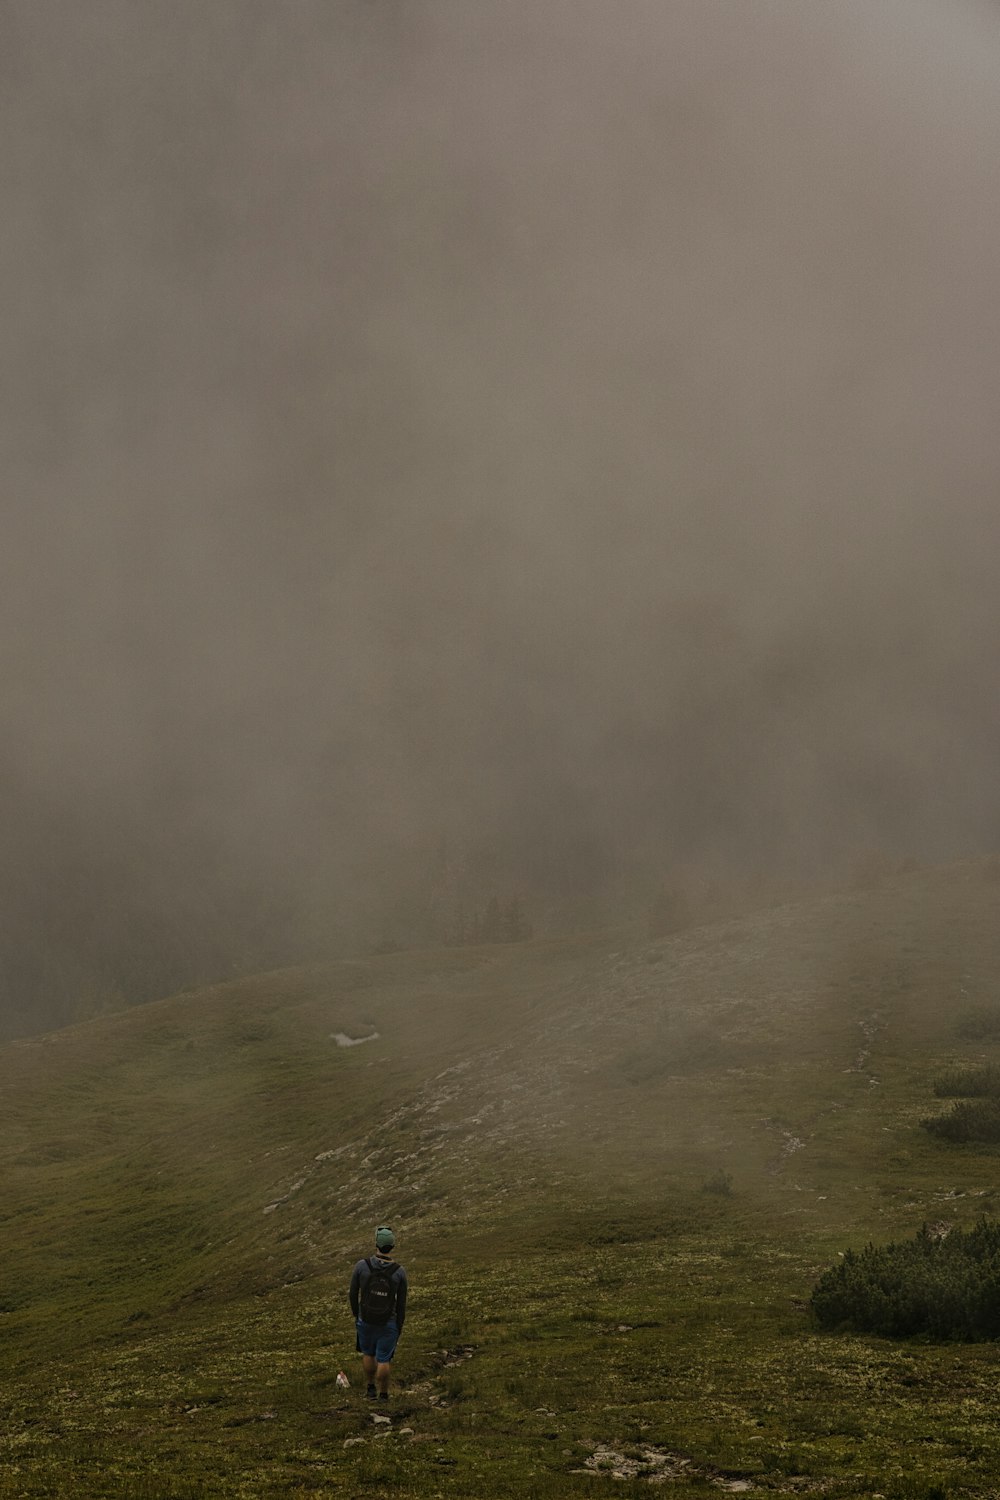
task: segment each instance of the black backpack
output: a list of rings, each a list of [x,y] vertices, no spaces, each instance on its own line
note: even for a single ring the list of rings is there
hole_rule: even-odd
[[[377,1268],[373,1267],[370,1257],[365,1259],[370,1275],[362,1291],[360,1307],[362,1320],[367,1323],[378,1325],[387,1323],[395,1311],[396,1289],[391,1278],[399,1268],[397,1263],[390,1262]]]

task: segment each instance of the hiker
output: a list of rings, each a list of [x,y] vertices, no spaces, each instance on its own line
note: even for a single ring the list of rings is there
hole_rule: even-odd
[[[367,1382],[367,1398],[387,1402],[392,1360],[405,1318],[407,1287],[406,1271],[390,1256],[396,1242],[392,1228],[381,1226],[375,1232],[375,1253],[359,1261],[354,1268],[349,1291],[350,1306],[356,1320],[357,1344]]]

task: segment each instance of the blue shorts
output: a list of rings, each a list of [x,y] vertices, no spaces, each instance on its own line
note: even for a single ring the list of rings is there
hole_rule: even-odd
[[[356,1322],[358,1352],[375,1358],[379,1363],[391,1363],[399,1336],[399,1332],[395,1319],[390,1319],[387,1323],[378,1325],[366,1323],[359,1318]]]

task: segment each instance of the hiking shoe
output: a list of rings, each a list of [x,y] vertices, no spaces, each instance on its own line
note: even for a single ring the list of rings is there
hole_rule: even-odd
[[[389,1394],[386,1392],[380,1392],[377,1399],[381,1402],[389,1402]]]
[[[369,1400],[375,1400],[377,1394],[375,1385],[372,1383],[367,1386],[366,1395]]]

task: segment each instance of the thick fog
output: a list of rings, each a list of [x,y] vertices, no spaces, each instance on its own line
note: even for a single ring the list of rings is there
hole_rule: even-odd
[[[419,917],[437,882],[523,896],[540,911],[688,869],[822,871],[869,847],[932,858],[996,844],[1000,296],[1000,7],[960,0],[341,0],[9,0],[0,14],[4,434],[1,998],[14,1031],[253,965],[434,932]]]

